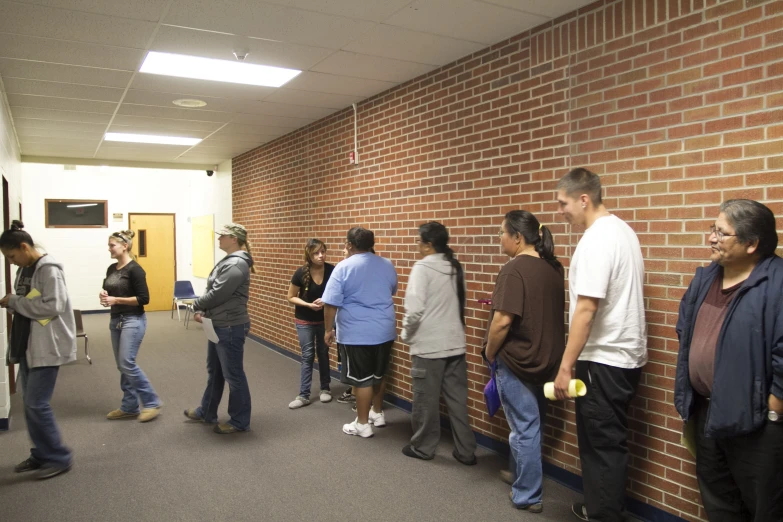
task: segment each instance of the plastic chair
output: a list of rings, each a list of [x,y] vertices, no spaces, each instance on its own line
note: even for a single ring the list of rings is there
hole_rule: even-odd
[[[199,296],[195,294],[191,282],[186,280],[184,281],[175,281],[172,305],[171,317],[173,320],[174,309],[176,308],[178,320],[181,320],[179,308],[180,303],[185,304],[187,309],[187,305],[192,305],[193,303]]]
[[[76,335],[77,339],[82,336],[85,340],[85,354],[86,358],[91,365],[92,363],[90,355],[89,357],[88,344],[88,336],[84,331],[81,310],[73,310],[74,317],[76,325]]]

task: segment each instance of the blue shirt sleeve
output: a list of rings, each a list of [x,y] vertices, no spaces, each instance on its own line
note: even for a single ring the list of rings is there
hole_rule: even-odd
[[[323,295],[321,299],[323,303],[333,306],[338,307],[342,306],[344,297],[343,293],[344,271],[340,265],[337,265],[334,269],[326,285]]]

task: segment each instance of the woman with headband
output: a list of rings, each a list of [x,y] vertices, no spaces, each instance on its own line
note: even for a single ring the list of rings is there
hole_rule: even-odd
[[[123,394],[121,406],[107,414],[107,419],[114,420],[137,418],[141,422],[151,421],[159,415],[162,403],[145,374],[136,363],[137,354],[146,331],[147,320],[144,307],[150,300],[145,270],[134,260],[130,252],[133,244],[134,231],[126,230],[113,233],[109,238],[108,245],[111,258],[118,261],[108,267],[102,290],[99,295],[101,305],[111,308],[110,330],[112,346],[117,367],[121,374],[120,384]]]

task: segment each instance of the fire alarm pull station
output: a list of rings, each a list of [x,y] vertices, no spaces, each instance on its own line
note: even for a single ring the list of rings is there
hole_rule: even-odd
[[[353,151],[352,150],[349,154],[349,162],[350,164],[354,164],[355,162],[355,152]]]

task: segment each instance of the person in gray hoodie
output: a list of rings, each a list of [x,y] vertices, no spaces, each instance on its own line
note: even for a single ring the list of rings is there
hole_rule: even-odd
[[[251,326],[247,306],[250,282],[250,272],[255,273],[246,230],[241,224],[226,224],[218,233],[219,246],[227,255],[216,264],[208,278],[206,292],[194,302],[195,320],[202,323],[202,316],[210,319],[219,339],[218,343],[208,342],[207,366],[208,382],[199,407],[185,410],[184,415],[192,420],[216,424],[214,431],[220,434],[228,434],[250,430],[251,400],[248,383],[243,366],[244,343]],[[226,381],[229,386],[229,400],[228,411],[230,418],[228,423],[217,423],[217,412]]]
[[[23,223],[14,220],[10,229],[0,235],[0,251],[12,263],[19,266],[15,284],[15,294],[9,294],[0,300],[0,306],[13,312],[12,331],[7,363],[20,365],[19,372],[28,432],[33,445],[30,456],[14,468],[17,473],[36,471],[36,479],[48,479],[70,470],[72,466],[72,452],[63,443],[50,403],[60,366],[76,360],[76,328],[74,315],[68,295],[62,266],[50,256],[37,251],[30,235],[23,230]]]
[[[410,274],[404,302],[405,310],[401,340],[409,345],[412,362],[411,372],[414,394],[411,422],[414,433],[409,444],[401,450],[406,456],[426,460],[433,459],[440,437],[440,423],[439,400],[442,391],[450,418],[455,445],[452,457],[466,465],[475,465],[476,441],[468,420],[467,404],[468,390],[464,320],[466,294],[463,268],[448,245],[449,236],[446,227],[436,221],[420,225],[416,241],[422,260],[415,263]]]

